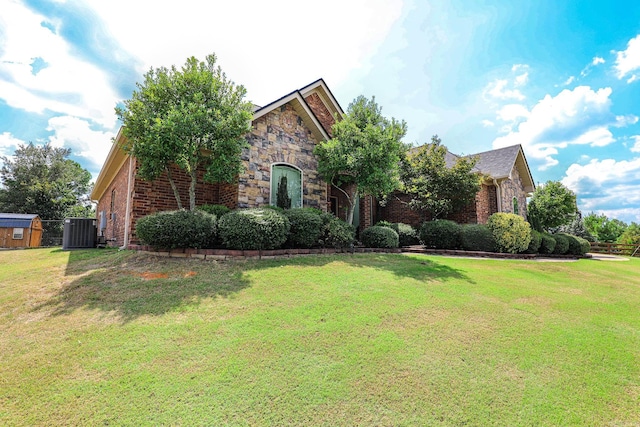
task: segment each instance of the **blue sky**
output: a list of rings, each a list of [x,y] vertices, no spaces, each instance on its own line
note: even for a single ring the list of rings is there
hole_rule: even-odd
[[[358,95],[375,96],[386,115],[405,120],[410,128],[405,141],[421,145],[436,133],[453,153],[469,154],[522,143],[535,181],[559,180],[576,192],[582,213],[594,211],[629,222],[640,220],[640,5],[632,1],[497,1],[451,0],[447,1],[367,0],[308,2],[289,0],[230,2],[204,2],[192,0],[148,2],[85,0],[0,0],[0,155],[11,156],[18,144],[31,143],[71,147],[74,157],[96,177],[119,126],[113,108],[130,95],[149,67],[180,65],[190,56],[203,57],[214,51],[228,76],[248,89],[249,100],[261,106],[322,76],[344,108]]]

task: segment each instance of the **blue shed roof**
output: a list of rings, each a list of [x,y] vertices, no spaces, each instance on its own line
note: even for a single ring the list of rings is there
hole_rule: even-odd
[[[20,228],[30,228],[33,220],[39,216],[35,214],[24,214],[4,213],[0,213],[0,228],[11,228],[15,227]]]

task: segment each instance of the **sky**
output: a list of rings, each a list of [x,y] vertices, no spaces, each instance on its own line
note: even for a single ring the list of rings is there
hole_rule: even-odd
[[[407,121],[409,131],[404,141],[419,146],[437,134],[452,153],[466,155],[521,143],[536,185],[557,179],[576,193],[579,209],[585,214],[593,212],[628,222],[640,220],[640,5],[636,1],[502,0],[333,0],[313,1],[283,0],[238,2],[95,0],[0,0],[0,156],[11,156],[19,145],[30,143],[69,147],[75,160],[97,177],[120,125],[113,108],[131,95],[149,68],[180,66],[191,56],[201,59],[214,52],[230,80],[246,86],[249,100],[261,106],[322,77],[344,110],[357,95],[374,96],[385,116]]]

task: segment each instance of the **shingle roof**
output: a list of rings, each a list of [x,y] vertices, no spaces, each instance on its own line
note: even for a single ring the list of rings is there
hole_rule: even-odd
[[[502,178],[510,176],[518,155],[521,149],[521,145],[515,145],[507,147],[470,155],[479,158],[476,164],[476,168],[482,173],[490,176],[494,178]]]

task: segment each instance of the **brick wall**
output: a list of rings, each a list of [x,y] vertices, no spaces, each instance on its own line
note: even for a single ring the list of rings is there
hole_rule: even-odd
[[[320,122],[327,133],[332,137],[332,127],[335,122],[334,118],[323,102],[318,94],[314,92],[305,98],[305,100],[313,112]]]
[[[110,246],[122,246],[124,241],[125,224],[129,169],[129,160],[127,159],[99,201],[96,209],[97,219],[98,235],[101,235],[101,230],[107,241]],[[101,211],[106,213],[106,229],[100,230]]]
[[[410,200],[410,196],[406,194],[398,192],[395,192],[388,196],[385,206],[379,206],[377,210],[378,215],[375,222],[383,220],[395,223],[400,222],[412,225],[412,226],[417,227],[421,225],[421,223],[425,221],[425,217],[422,213],[412,210],[408,207],[408,203]]]
[[[314,207],[326,211],[327,207],[327,184],[320,179],[317,173],[317,159],[313,154],[313,150],[317,142],[310,131],[290,104],[285,104],[254,121],[252,131],[247,137],[249,147],[243,151],[242,155],[245,171],[239,176],[238,195],[238,206],[242,208],[268,205],[270,200],[271,178],[271,165],[275,163],[284,163],[296,166],[302,171],[303,191],[303,207]]]

